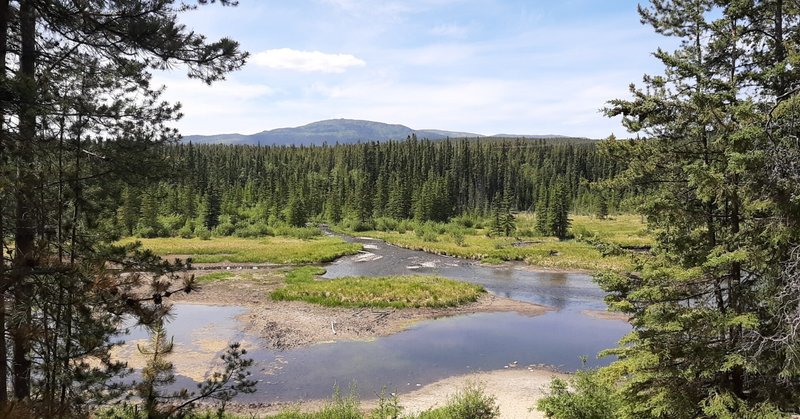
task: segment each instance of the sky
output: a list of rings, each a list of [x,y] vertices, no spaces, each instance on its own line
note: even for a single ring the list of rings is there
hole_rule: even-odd
[[[181,23],[213,40],[226,36],[236,40],[251,54],[244,67],[211,86],[186,78],[181,69],[155,74],[154,81],[167,87],[164,98],[182,103],[184,116],[176,125],[184,135],[234,133],[250,134],[275,128],[299,126],[316,121],[337,118],[361,119],[406,125],[414,129],[438,129],[485,134],[555,134],[596,138],[627,134],[618,119],[608,119],[599,111],[609,99],[629,97],[628,85],[640,82],[644,74],[660,74],[662,67],[651,54],[660,46],[667,47],[670,42],[639,22],[635,0],[609,0],[239,0],[239,7],[205,6],[181,15]]]

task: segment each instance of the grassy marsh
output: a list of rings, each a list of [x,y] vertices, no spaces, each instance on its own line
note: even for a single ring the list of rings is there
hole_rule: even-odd
[[[301,239],[289,237],[266,237],[257,239],[230,237],[216,237],[206,240],[195,238],[188,239],[180,238],[152,238],[148,239],[126,238],[119,243],[141,242],[143,247],[151,250],[160,256],[179,255],[183,257],[191,257],[195,263],[218,263],[222,262],[245,263],[264,263],[287,264],[315,263],[328,262],[345,255],[353,254],[361,250],[361,245],[349,243],[335,237],[317,237],[310,239]]]
[[[487,228],[479,222],[466,226],[457,222],[446,223],[427,223],[401,222],[392,228],[356,232],[343,227],[340,231],[353,235],[374,237],[402,247],[458,257],[479,260],[488,264],[497,264],[506,261],[523,261],[529,265],[550,269],[608,270],[624,271],[631,268],[629,257],[622,255],[604,257],[596,247],[584,240],[589,238],[621,246],[639,247],[652,245],[652,239],[647,233],[640,217],[632,215],[620,215],[603,219],[586,216],[571,216],[574,239],[560,241],[554,237],[546,237],[535,234],[535,215],[524,213],[517,216],[517,234],[513,237],[489,237]]]

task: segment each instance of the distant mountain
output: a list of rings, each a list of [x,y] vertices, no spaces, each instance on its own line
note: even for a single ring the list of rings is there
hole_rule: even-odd
[[[510,138],[533,139],[560,139],[575,138],[579,137],[573,137],[561,135],[529,135],[507,134],[496,134],[491,137],[506,138]]]
[[[190,142],[197,144],[296,145],[320,145],[324,143],[333,144],[337,143],[341,144],[370,141],[402,140],[414,134],[419,138],[435,139],[452,138],[470,138],[485,137],[480,134],[432,129],[416,130],[403,125],[362,120],[342,119],[331,119],[312,123],[298,127],[273,129],[250,135],[236,134],[201,135],[191,135],[183,137],[183,142]],[[491,137],[532,138],[568,138],[563,136],[549,135],[511,135],[500,134]]]

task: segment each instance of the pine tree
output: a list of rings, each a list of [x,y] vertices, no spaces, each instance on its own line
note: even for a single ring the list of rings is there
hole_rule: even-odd
[[[654,1],[640,12],[643,20],[658,32],[682,40],[676,52],[659,51],[655,54],[667,67],[664,76],[645,76],[643,88],[632,88],[632,100],[613,100],[606,112],[611,116],[622,115],[624,126],[648,139],[631,142],[612,140],[605,147],[630,166],[615,182],[617,186],[640,190],[639,210],[658,234],[657,254],[637,267],[638,275],[605,275],[601,281],[613,306],[632,316],[633,332],[620,347],[609,352],[620,357],[610,369],[622,381],[623,417],[779,417],[777,410],[794,411],[800,402],[800,361],[796,351],[800,338],[786,331],[798,320],[787,309],[792,282],[784,267],[791,266],[791,250],[800,240],[797,224],[797,208],[780,195],[792,189],[776,179],[792,179],[774,171],[778,161],[768,157],[778,144],[790,155],[798,155],[793,129],[784,130],[796,122],[796,87],[800,76],[789,63],[798,57],[789,47],[800,34],[795,7],[781,2]]]
[[[9,270],[0,270],[0,284],[12,315],[3,317],[11,348],[0,345],[2,364],[11,366],[11,380],[0,376],[0,388],[11,382],[14,399],[40,417],[85,416],[88,404],[119,395],[103,384],[120,369],[106,361],[92,369],[83,362],[88,356],[108,361],[109,338],[115,331],[114,319],[125,313],[145,318],[153,314],[145,300],[138,298],[130,287],[143,285],[127,272],[152,271],[154,282],[178,267],[163,263],[131,247],[108,246],[106,232],[97,229],[99,217],[114,213],[107,205],[119,196],[119,185],[144,184],[160,175],[164,156],[154,149],[178,136],[166,124],[177,117],[177,107],[161,102],[158,89],[151,88],[149,69],[185,64],[190,76],[211,82],[242,65],[245,56],[231,39],[212,42],[180,25],[176,14],[185,9],[170,2],[73,2],[50,0],[0,1],[0,56],[6,64],[1,76],[6,100],[0,106],[0,122],[15,119],[15,124],[0,123],[3,158],[16,164],[8,181],[13,194],[3,189],[1,210],[13,206],[15,217],[0,228],[3,233],[13,224],[14,257]],[[0,390],[0,411],[7,411],[7,393]],[[132,213],[132,206],[122,212],[124,220]],[[110,270],[107,260],[114,260],[115,270]],[[56,235],[47,232],[55,225]],[[150,295],[162,295],[163,288]]]

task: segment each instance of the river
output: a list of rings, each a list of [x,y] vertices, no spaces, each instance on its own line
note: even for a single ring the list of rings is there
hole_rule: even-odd
[[[237,400],[268,402],[328,398],[335,384],[344,389],[354,382],[363,398],[372,398],[384,385],[390,391],[402,393],[445,377],[478,371],[546,365],[565,371],[573,371],[582,366],[581,357],[586,357],[588,366],[602,365],[610,360],[596,358],[597,352],[613,346],[631,327],[624,321],[599,319],[585,315],[585,310],[604,310],[603,293],[586,274],[532,271],[520,266],[504,267],[486,267],[471,261],[399,248],[374,239],[346,238],[366,245],[364,253],[342,258],[326,266],[325,278],[359,275],[433,274],[482,285],[491,294],[553,307],[553,311],[537,316],[526,316],[514,313],[480,313],[420,322],[403,332],[371,341],[345,341],[283,351],[264,350],[256,336],[245,334],[235,318],[246,309],[239,307],[230,307],[176,304],[176,315],[168,330],[185,350],[191,350],[198,343],[198,330],[217,339],[242,341],[250,349],[248,355],[256,360],[253,377],[260,381],[257,393],[244,396]],[[178,384],[191,387],[193,379],[179,375]],[[133,330],[130,339],[144,338],[144,330]]]

